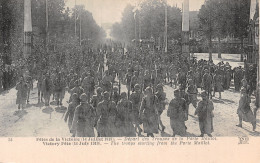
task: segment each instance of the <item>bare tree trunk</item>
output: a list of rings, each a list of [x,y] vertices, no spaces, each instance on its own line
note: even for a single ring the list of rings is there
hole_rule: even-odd
[[[208,48],[209,52],[209,61],[212,61],[212,37],[210,32],[209,38],[208,42],[209,40],[209,50]]]
[[[242,63],[244,61],[243,52],[242,48],[243,50],[243,39],[244,38],[240,37],[240,41],[241,45],[240,43],[241,49],[240,47],[241,50],[240,51],[241,55],[240,60]]]
[[[218,38],[218,58],[222,58],[221,55],[221,41],[219,36]]]
[[[1,4],[2,8],[2,18],[4,18],[0,21],[2,21],[1,31],[2,30],[3,51],[3,55],[2,57],[4,65],[6,65],[4,64],[10,65],[12,61],[11,60],[11,48],[10,44],[11,44],[10,40],[11,30],[11,20],[12,22],[11,15],[12,11],[11,10],[9,6],[8,8],[8,0],[2,0]]]

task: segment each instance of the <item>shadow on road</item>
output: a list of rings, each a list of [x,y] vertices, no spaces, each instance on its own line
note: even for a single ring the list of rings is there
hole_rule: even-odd
[[[26,103],[26,108],[29,108],[33,106],[33,104],[28,103],[27,105]]]
[[[245,128],[242,129],[246,130],[248,133],[249,131],[249,135],[254,136],[260,136],[260,132],[256,131],[252,131]]]
[[[18,117],[17,121],[16,119],[14,123],[15,123],[25,116],[28,112],[25,110],[18,110],[16,111],[15,111],[13,115],[15,116],[19,116]]]
[[[54,110],[52,107],[48,106],[42,110],[42,112],[47,114],[51,114]]]
[[[34,107],[39,107],[40,108],[44,106],[44,103],[42,101],[41,103],[33,104]]]
[[[170,133],[165,132],[161,132],[161,137],[172,137],[172,135],[168,134]]]
[[[26,110],[18,110],[16,111],[15,111],[13,115],[20,117],[22,117],[28,113]]]
[[[192,133],[186,132],[186,137],[198,137],[198,136]]]
[[[226,99],[221,99],[221,100],[230,104],[235,103],[234,101]]]
[[[55,110],[56,112],[61,113],[65,113],[67,110],[68,109],[64,106],[58,106],[60,107],[56,107]]]
[[[215,103],[219,103],[224,104],[224,102],[219,99],[214,99],[213,97],[212,101]]]
[[[57,106],[57,101],[54,101],[50,102],[50,106],[51,105]]]

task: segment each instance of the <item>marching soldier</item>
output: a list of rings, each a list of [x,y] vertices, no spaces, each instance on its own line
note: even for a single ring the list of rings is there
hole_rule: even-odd
[[[189,80],[188,85],[187,92],[189,97],[189,101],[191,102],[195,109],[197,106],[197,94],[198,92],[197,87],[192,80]]]
[[[134,74],[132,78],[131,79],[131,90],[134,91],[134,87],[137,83],[138,85],[138,71],[134,71]]]
[[[167,116],[170,117],[170,124],[173,131],[173,137],[176,135],[185,136],[186,134],[186,128],[185,124],[186,116],[185,118],[186,108],[186,103],[185,99],[181,98],[179,90],[175,90],[174,93],[174,99],[172,99],[169,105],[167,112]]]
[[[120,101],[121,97],[118,91],[118,87],[114,87],[113,89],[112,98],[112,102],[113,100],[116,104]]]
[[[143,84],[144,86],[143,85],[143,90],[145,90],[149,85],[150,87],[151,80],[151,76],[148,70],[146,70],[144,74]]]
[[[103,96],[103,101],[98,104],[97,109],[97,116],[99,120],[98,121],[97,128],[100,135],[100,137],[110,137],[117,136],[117,130],[115,124],[117,112],[116,109],[116,105],[114,101],[110,101],[109,96],[110,96],[108,92],[105,92]]]
[[[95,85],[94,78],[89,74],[91,73],[87,73],[87,76],[83,79],[82,84],[82,88],[84,89],[84,93],[87,95],[88,99],[88,101],[89,101],[91,97],[92,97],[94,93],[94,89]]]
[[[203,71],[205,72],[203,76],[202,81],[203,89],[207,92],[208,96],[208,97],[212,98],[211,92],[212,90],[212,79],[213,81],[211,74],[210,76],[209,71],[210,70],[206,69]]]
[[[141,93],[141,89],[140,85],[136,84],[134,88],[134,92],[130,95],[130,98],[129,98],[133,105],[132,114],[131,112],[132,119],[131,117],[133,124],[134,122],[135,128],[136,133],[138,128],[138,136],[140,136],[142,131],[141,127],[140,127],[139,110],[141,103],[141,101],[144,95]]]
[[[75,111],[73,120],[72,125],[72,133],[75,133],[75,136],[78,137],[93,137],[95,136],[94,131],[95,116],[96,117],[93,107],[88,102],[87,96],[86,94],[82,94],[80,97],[80,105],[78,106],[77,107]]]
[[[127,72],[125,76],[124,81],[125,81],[128,92],[128,98],[130,96],[131,84],[132,73],[130,67],[127,71]]]
[[[158,100],[157,96],[153,95],[152,90],[152,88],[148,87],[145,90],[145,95],[142,101],[140,109],[140,116],[143,123],[144,133],[147,133],[147,137],[152,136],[150,137],[154,137],[153,133],[158,133],[158,119],[159,121],[158,114],[158,109],[157,111],[158,105]]]
[[[78,95],[78,99],[84,92],[84,90],[80,85],[80,84],[79,80],[76,80],[73,85],[74,85],[76,86],[69,91],[70,95],[71,95],[69,101],[70,103],[72,100],[72,96],[73,94],[77,94]]]
[[[47,73],[44,80],[43,81],[42,89],[44,97],[45,105],[45,106],[49,106],[50,101],[50,97],[52,92],[53,83],[50,77],[49,73]]]
[[[213,78],[213,83],[214,87],[213,96],[215,96],[215,92],[219,92],[219,99],[221,99],[221,92],[224,92],[223,85],[222,80],[223,82],[222,77],[222,75],[216,73]]]
[[[242,87],[241,92],[241,96],[239,102],[239,106],[237,110],[237,112],[239,119],[239,124],[236,126],[241,127],[242,127],[242,121],[249,122],[251,123],[253,127],[253,131],[255,131],[256,127],[256,118],[253,113],[250,107],[251,100],[250,97],[247,93],[247,91],[245,87]]]
[[[68,120],[68,125],[70,132],[74,135],[72,135],[74,138],[75,134],[76,133],[72,133],[71,126],[72,128],[72,123],[74,115],[75,110],[76,108],[80,103],[79,97],[78,94],[74,93],[72,96],[71,101],[69,104],[66,114],[65,113],[65,117],[64,119],[66,123]]]
[[[43,102],[42,97],[43,99],[43,89],[42,91],[44,77],[41,72],[40,75],[38,77],[37,82],[38,96],[38,104],[41,102]]]
[[[185,88],[186,88],[186,81],[187,83],[186,78],[186,74],[184,70],[183,69],[179,69],[179,72],[177,76],[178,78],[178,84]]]
[[[131,115],[133,108],[132,102],[128,100],[127,99],[127,94],[124,92],[122,92],[121,95],[121,99],[117,105],[117,115],[116,126],[118,129],[118,133],[120,137],[124,136],[128,137],[135,136],[135,133],[133,124],[131,119]]]
[[[206,91],[204,91],[201,93],[202,99],[203,100],[198,103],[198,107],[196,108],[195,115],[198,115],[199,119],[199,124],[201,133],[200,137],[203,137],[205,133],[206,134],[210,137],[212,137],[211,133],[214,131],[213,128],[213,112],[214,108],[213,103],[212,101],[208,99]]]
[[[27,91],[28,89],[27,96],[27,103],[29,103],[30,93],[31,90],[33,90],[33,78],[31,76],[27,76],[26,78],[26,82],[28,87]]]
[[[178,74],[176,66],[173,64],[170,66],[170,73],[171,85],[172,87],[172,82],[174,84],[174,88],[178,87],[177,86],[177,74]]]
[[[159,120],[159,124],[161,127],[161,131],[164,132],[165,128],[165,127],[162,122],[161,119],[161,115],[164,110],[165,110],[166,100],[166,94],[163,90],[163,86],[159,84],[158,86],[157,84],[157,92],[154,94],[157,96],[158,100],[158,112]]]
[[[18,109],[19,111],[21,106],[23,110],[24,108],[26,103],[28,90],[29,89],[28,86],[23,77],[21,77],[19,83],[18,82],[16,86],[17,94],[16,104],[18,104]]]
[[[62,72],[58,73],[58,77],[56,79],[54,84],[55,88],[54,89],[56,96],[57,105],[61,105],[62,107],[62,101],[64,97],[65,93],[65,89],[66,85],[65,81],[61,73]]]
[[[106,69],[105,74],[102,79],[103,89],[103,90],[108,92],[111,91],[112,83],[112,77],[113,76],[109,75],[109,73]]]

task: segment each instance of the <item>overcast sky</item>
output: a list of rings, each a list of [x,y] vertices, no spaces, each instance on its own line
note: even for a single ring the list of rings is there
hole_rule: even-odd
[[[118,22],[121,20],[122,12],[127,4],[129,3],[133,5],[140,3],[141,0],[76,0],[76,4],[83,4],[88,11],[92,12],[94,18],[99,25],[102,23],[113,23]],[[190,0],[190,11],[199,10],[201,6],[204,2],[206,0]],[[183,0],[167,0],[167,3],[172,6],[177,4],[178,7],[181,8]],[[75,3],[75,0],[66,0],[66,4],[70,7],[74,7]]]

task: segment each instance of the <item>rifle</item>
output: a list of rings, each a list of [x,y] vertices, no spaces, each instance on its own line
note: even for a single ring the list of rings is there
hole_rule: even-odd
[[[119,94],[121,94],[121,87],[120,76],[119,78],[119,85],[118,83],[119,89]]]

